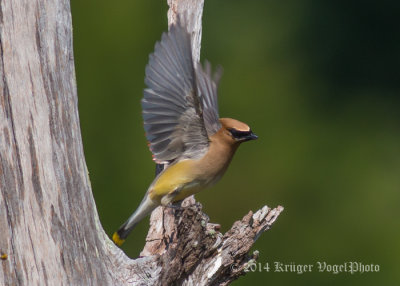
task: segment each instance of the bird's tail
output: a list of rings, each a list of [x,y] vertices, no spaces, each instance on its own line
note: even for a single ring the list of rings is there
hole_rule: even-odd
[[[154,210],[158,205],[151,200],[148,195],[147,193],[146,195],[137,209],[129,218],[118,230],[118,231],[113,234],[112,239],[116,245],[121,246],[124,242],[126,238],[133,229],[140,221]]]

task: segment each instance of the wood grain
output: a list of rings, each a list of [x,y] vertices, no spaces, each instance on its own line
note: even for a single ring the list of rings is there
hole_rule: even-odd
[[[101,226],[93,198],[83,150],[79,120],[73,51],[70,3],[66,0],[0,0],[0,253],[0,285],[224,285],[242,275],[246,263],[255,257],[246,255],[259,235],[270,227],[284,208],[279,207],[272,210],[266,207],[254,213],[250,212],[225,234],[220,234],[218,225],[209,223],[199,204],[195,204],[194,198],[190,198],[184,203],[194,205],[180,210],[158,208],[152,215],[150,230],[141,258],[131,259],[112,243]],[[193,16],[189,26],[193,36],[194,59],[199,60],[201,35],[201,19],[203,8],[203,0],[170,0],[169,23],[175,20],[176,12],[187,11]]]

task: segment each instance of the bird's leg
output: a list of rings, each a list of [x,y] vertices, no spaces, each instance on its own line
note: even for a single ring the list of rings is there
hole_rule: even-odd
[[[199,203],[197,202],[193,204],[186,206],[182,206],[183,199],[179,201],[171,202],[164,207],[166,207],[177,210],[182,210],[189,209],[194,207],[199,206]]]
[[[179,202],[172,202],[166,205],[165,207],[177,210],[181,210],[185,208],[186,207],[182,207],[181,205],[182,201],[177,201]]]
[[[178,188],[173,191],[162,197],[161,201],[161,205],[162,205],[169,208],[177,210],[182,210],[191,208],[194,206],[198,205],[198,203],[193,204],[188,206],[183,207],[182,204],[183,200],[179,200],[177,201],[175,200],[176,196],[180,193],[181,189],[182,188]]]

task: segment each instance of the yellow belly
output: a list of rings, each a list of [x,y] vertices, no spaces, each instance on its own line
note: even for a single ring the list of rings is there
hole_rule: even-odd
[[[164,171],[160,175],[153,184],[149,192],[149,195],[152,200],[160,203],[162,198],[178,189],[178,192],[172,201],[175,202],[183,199],[204,189],[207,186],[200,180],[198,180],[198,176],[196,172],[196,162],[193,160],[185,160],[169,167]]]

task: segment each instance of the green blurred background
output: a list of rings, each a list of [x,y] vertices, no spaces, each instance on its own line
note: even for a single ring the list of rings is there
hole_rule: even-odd
[[[248,123],[259,136],[260,140],[243,145],[237,153],[229,170],[219,184],[197,196],[212,222],[221,223],[224,232],[250,210],[256,210],[266,204],[273,207],[281,204],[286,208],[272,229],[259,238],[254,249],[260,250],[260,263],[280,261],[285,263],[314,264],[318,261],[336,264],[352,261],[380,265],[380,273],[353,274],[309,273],[304,274],[263,272],[249,273],[233,285],[258,285],[266,283],[288,285],[400,285],[400,24],[400,1],[269,1],[206,0],[203,19],[202,58],[225,67],[219,90],[220,116],[233,117]],[[154,164],[147,148],[142,125],[140,102],[144,85],[144,69],[155,43],[167,28],[166,0],[72,1],[75,55],[81,123],[85,152],[94,194],[102,224],[110,236],[136,208],[154,176]],[[136,258],[143,246],[148,224],[148,219],[136,228],[122,248],[130,256]]]

